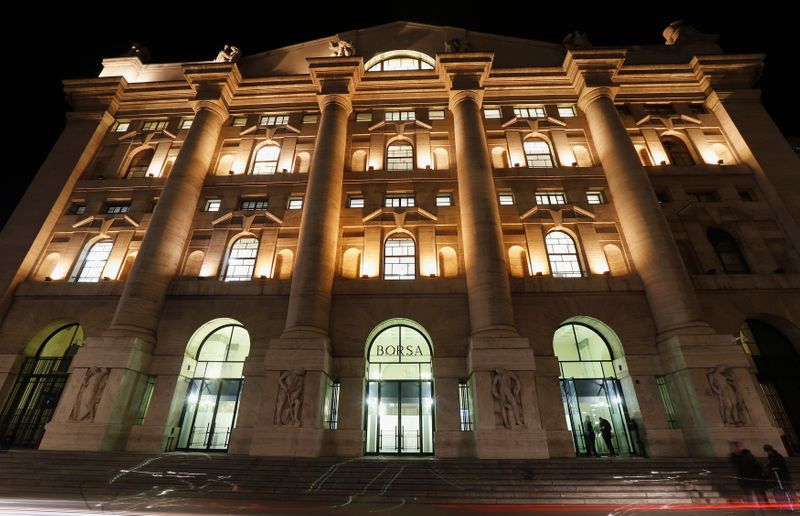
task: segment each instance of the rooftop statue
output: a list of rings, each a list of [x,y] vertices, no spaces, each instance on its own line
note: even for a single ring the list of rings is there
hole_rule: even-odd
[[[331,40],[329,43],[329,48],[331,52],[331,56],[340,57],[349,57],[354,55],[355,51],[354,47],[351,42],[347,41],[338,38],[335,40]]]
[[[575,30],[566,35],[563,39],[562,43],[566,48],[571,49],[584,49],[593,47],[590,42],[586,33]]]
[[[226,44],[223,49],[217,55],[213,62],[229,62],[233,63],[237,62],[240,54],[238,47]]]
[[[147,64],[150,60],[150,53],[148,49],[144,46],[138,42],[133,42],[131,48],[122,56],[127,57],[138,57],[141,62]]]

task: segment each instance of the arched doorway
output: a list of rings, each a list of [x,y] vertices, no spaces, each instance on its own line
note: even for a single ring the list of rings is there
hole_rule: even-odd
[[[609,344],[600,333],[588,325],[575,322],[567,322],[556,330],[553,341],[554,352],[559,361],[561,390],[568,429],[572,432],[576,452],[578,456],[588,454],[586,443],[587,435],[587,425],[591,425],[594,434],[595,449],[600,453],[609,453],[599,428],[599,419],[603,418],[610,422],[612,429],[612,442],[616,452],[620,454],[631,454],[633,450],[628,430],[629,419],[621,385],[615,374],[613,362],[615,357]]]
[[[83,331],[78,323],[56,323],[45,328],[30,342],[26,351],[28,355],[0,418],[0,435],[14,446],[37,448],[44,434],[44,427],[52,418],[69,375],[68,372],[71,361],[83,340]]]
[[[758,319],[747,319],[740,329],[740,340],[745,350],[752,358],[757,370],[757,378],[776,423],[783,431],[783,439],[786,450],[793,455],[800,455],[800,381],[798,381],[798,370],[800,370],[800,355],[791,341],[780,331],[770,324]]]
[[[227,451],[231,431],[235,426],[243,380],[243,366],[250,349],[249,333],[236,321],[223,319],[211,322],[200,328],[190,340],[183,369],[189,369],[188,387],[180,421],[180,432],[176,449],[190,451]]]
[[[367,380],[365,414],[366,442],[365,454],[432,454],[434,437],[434,397],[431,365],[432,349],[430,338],[420,325],[406,319],[395,319],[384,322],[374,329],[367,342]]]

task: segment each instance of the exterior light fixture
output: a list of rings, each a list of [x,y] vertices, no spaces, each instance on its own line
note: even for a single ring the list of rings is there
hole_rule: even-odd
[[[658,163],[662,166],[665,166],[667,164],[666,161],[663,160]]]
[[[723,159],[720,159],[717,161],[717,165],[722,165],[724,164],[724,160]]]
[[[535,276],[543,276],[543,272],[541,271],[537,271],[535,274]]]
[[[571,166],[574,167],[578,167],[578,162],[576,161],[574,162],[573,162]]]
[[[49,282],[53,280],[52,277],[48,276],[44,278],[44,281]]]
[[[368,171],[374,171],[374,166],[369,166],[368,169]]]
[[[228,175],[233,175],[236,173],[232,170],[229,170]]]

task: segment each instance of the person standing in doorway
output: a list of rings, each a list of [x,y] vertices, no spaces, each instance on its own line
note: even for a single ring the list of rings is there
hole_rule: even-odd
[[[584,438],[587,456],[600,457],[596,450],[595,439],[595,433],[591,418],[587,415],[584,422]]]
[[[769,444],[764,444],[763,449],[767,454],[768,463],[767,466],[769,480],[774,480],[774,492],[776,501],[786,504],[788,509],[794,509],[795,500],[792,492],[793,490],[791,474],[786,461],[782,455]]]
[[[611,457],[616,456],[615,450],[613,446],[612,437],[612,426],[610,422],[601,416],[599,419],[599,428],[603,439],[608,449]]]

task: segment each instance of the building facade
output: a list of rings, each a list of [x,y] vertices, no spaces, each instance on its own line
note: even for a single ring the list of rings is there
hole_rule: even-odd
[[[212,62],[149,64],[138,53],[104,60],[100,77],[64,82],[72,108],[65,129],[2,234],[0,381],[0,426],[7,444],[47,449],[156,451],[195,450],[274,456],[354,456],[391,453],[484,458],[565,457],[598,452],[655,456],[724,456],[732,440],[758,451],[765,442],[797,452],[800,427],[800,387],[796,381],[800,340],[800,162],[763,109],[754,86],[764,56],[723,54],[713,38],[676,23],[665,30],[666,45],[594,48],[578,33],[566,46],[470,32],[399,22],[240,58],[228,47]]]

